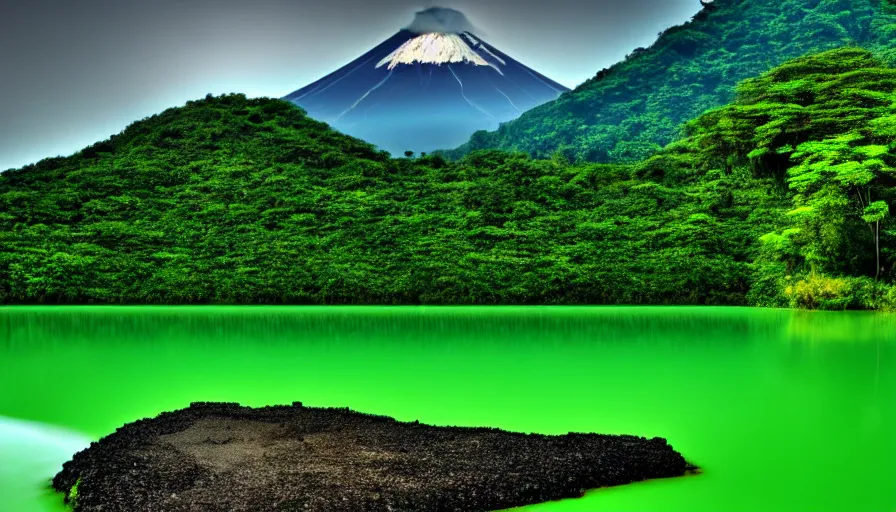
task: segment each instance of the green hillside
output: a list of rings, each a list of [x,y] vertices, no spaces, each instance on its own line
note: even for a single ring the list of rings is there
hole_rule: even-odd
[[[666,30],[650,48],[636,50],[624,61],[605,70],[555,101],[536,108],[492,132],[478,131],[465,146],[442,153],[453,159],[478,149],[495,148],[524,151],[537,158],[549,158],[556,150],[569,160],[599,162],[630,162],[642,159],[679,137],[680,124],[733,100],[735,85],[740,81],[767,71],[789,59],[847,45],[858,45],[871,49],[890,63],[896,59],[896,2],[892,0],[717,0],[708,4],[689,23]]]
[[[729,304],[839,308],[896,307],[896,231],[889,215],[896,200],[896,73],[864,50],[850,48],[797,59],[741,86],[737,101],[688,123],[687,136],[646,161],[630,165],[570,164],[560,157],[537,161],[524,154],[480,150],[453,164],[438,156],[392,159],[362,142],[338,134],[284,101],[231,95],[207,98],[130,125],[122,134],[71,157],[49,159],[29,167],[0,174],[0,303],[615,304]]]

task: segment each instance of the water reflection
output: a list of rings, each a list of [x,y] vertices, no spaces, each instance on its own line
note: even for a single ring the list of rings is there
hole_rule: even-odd
[[[896,314],[869,312],[827,312],[805,311],[789,311],[786,333],[786,339],[793,342],[806,343],[867,343],[871,342],[890,343],[896,342]]]
[[[646,343],[682,344],[687,347],[723,339],[734,342],[760,337],[777,337],[795,321],[791,312],[779,310],[747,310],[742,308],[548,307],[378,307],[348,307],[130,307],[36,308],[0,310],[0,343],[10,351],[24,346],[31,351],[37,339],[44,348],[52,349],[53,340],[69,343],[97,339],[149,343],[187,336],[199,343],[245,340],[251,344],[288,342],[296,339],[365,342],[386,337],[397,342],[442,342],[448,337],[469,340],[502,338],[527,342],[539,337],[559,342]]]

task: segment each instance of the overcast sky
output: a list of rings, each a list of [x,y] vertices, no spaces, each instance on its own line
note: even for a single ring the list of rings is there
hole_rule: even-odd
[[[522,63],[571,88],[623,58],[631,49],[652,44],[662,29],[688,21],[700,8],[699,0],[451,0],[436,2],[425,0],[156,0],[143,2],[114,0],[4,0],[0,25],[0,170],[17,167],[51,156],[68,155],[124,129],[129,123],[209,94],[240,92],[250,96],[282,97],[353,60],[411,22],[415,12],[434,5],[460,9],[480,31],[479,36]]]

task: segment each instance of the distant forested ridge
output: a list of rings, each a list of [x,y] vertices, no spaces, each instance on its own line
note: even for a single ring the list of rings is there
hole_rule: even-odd
[[[636,50],[624,61],[606,69],[557,100],[535,108],[492,132],[481,131],[474,134],[468,143],[459,148],[440,152],[452,160],[477,149],[491,148],[523,151],[537,158],[550,158],[556,151],[571,161],[610,162],[617,163],[640,161],[679,137],[681,124],[733,100],[736,83],[767,71],[791,58],[845,46],[863,46],[890,63],[896,61],[896,2],[892,0],[716,0],[704,4],[704,8],[689,22],[666,30],[650,48]]]
[[[394,159],[358,140],[337,133],[285,101],[230,95],[207,98],[130,125],[123,133],[66,158],[53,158],[0,174],[0,303],[479,304],[708,304],[839,308],[896,308],[896,224],[892,218],[896,189],[896,72],[863,48],[846,48],[795,59],[739,86],[735,101],[687,123],[684,136],[654,156],[635,164],[571,164],[561,156],[539,160],[522,153],[479,150],[454,163],[433,155]]]

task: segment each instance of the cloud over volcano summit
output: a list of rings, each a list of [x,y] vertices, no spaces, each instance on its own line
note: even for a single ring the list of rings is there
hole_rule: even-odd
[[[465,32],[481,33],[467,18],[464,14],[459,11],[453,9],[440,7],[433,7],[417,12],[413,21],[405,29],[409,31],[422,34],[427,33],[442,33],[459,34]]]

